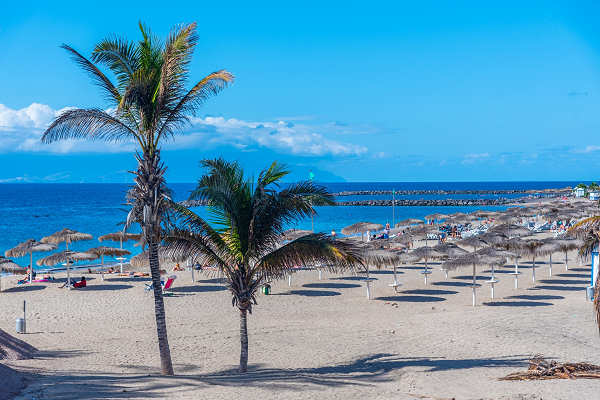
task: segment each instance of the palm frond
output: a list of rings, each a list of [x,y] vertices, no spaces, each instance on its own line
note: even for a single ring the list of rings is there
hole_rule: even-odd
[[[164,135],[170,135],[178,128],[180,128],[188,122],[188,115],[195,115],[197,110],[201,107],[208,98],[217,94],[225,88],[234,80],[234,76],[229,72],[225,70],[220,70],[210,74],[201,80],[181,98],[175,106],[171,109],[158,130],[157,141]]]
[[[261,276],[263,280],[276,279],[286,275],[291,270],[300,266],[320,264],[322,268],[333,272],[337,272],[354,269],[364,268],[364,264],[360,254],[362,250],[348,242],[337,241],[323,234],[310,234],[299,238],[280,247],[261,258],[256,264],[253,272]]]
[[[130,80],[134,73],[139,67],[139,52],[135,42],[130,42],[123,38],[115,37],[111,38],[107,38],[98,43],[95,47],[92,54],[92,60],[96,63],[104,64],[114,73],[121,91],[125,90]]]
[[[41,139],[44,144],[66,139],[87,139],[111,141],[125,141],[140,138],[133,129],[117,118],[100,109],[73,109],[61,113],[50,125],[43,134]]]
[[[593,217],[586,218],[579,221],[570,228],[569,227],[568,233],[573,236],[581,238],[585,238],[588,234],[588,232],[593,231],[600,231],[600,216],[591,216]]]
[[[117,88],[113,84],[107,76],[103,73],[89,60],[67,44],[63,44],[61,47],[70,53],[72,58],[75,62],[78,65],[91,76],[94,81],[103,91],[108,100],[115,105],[119,104],[121,100],[121,96]]]

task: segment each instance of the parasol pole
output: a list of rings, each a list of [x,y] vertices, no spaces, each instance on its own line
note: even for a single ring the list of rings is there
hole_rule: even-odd
[[[32,251],[30,251],[30,268],[29,279],[29,283],[32,283],[33,271],[32,255]]]
[[[475,307],[476,303],[476,265],[474,261],[473,266],[473,274],[472,293],[472,306]]]
[[[395,189],[393,189],[392,194],[392,228],[396,227],[395,226]]]

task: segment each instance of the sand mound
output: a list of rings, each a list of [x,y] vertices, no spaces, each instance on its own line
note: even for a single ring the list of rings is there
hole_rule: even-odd
[[[23,389],[25,385],[23,377],[21,375],[10,368],[1,364],[0,365],[0,399],[6,399],[10,398],[15,395],[16,395]]]
[[[0,360],[18,360],[31,359],[37,351],[36,348],[21,340],[11,335],[0,329]]]

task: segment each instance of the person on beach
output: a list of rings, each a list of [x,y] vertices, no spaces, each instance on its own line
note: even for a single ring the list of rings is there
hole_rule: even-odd
[[[336,233],[335,230],[332,229],[331,234],[331,235],[334,239],[336,237]]]
[[[74,288],[83,288],[87,286],[87,282],[85,276],[82,276],[80,281],[79,282],[75,282],[73,285]]]

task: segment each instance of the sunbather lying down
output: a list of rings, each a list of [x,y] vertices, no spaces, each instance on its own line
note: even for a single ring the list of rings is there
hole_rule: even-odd
[[[74,288],[83,288],[87,286],[87,283],[85,277],[82,277],[80,281],[79,282],[75,282],[73,285]]]

